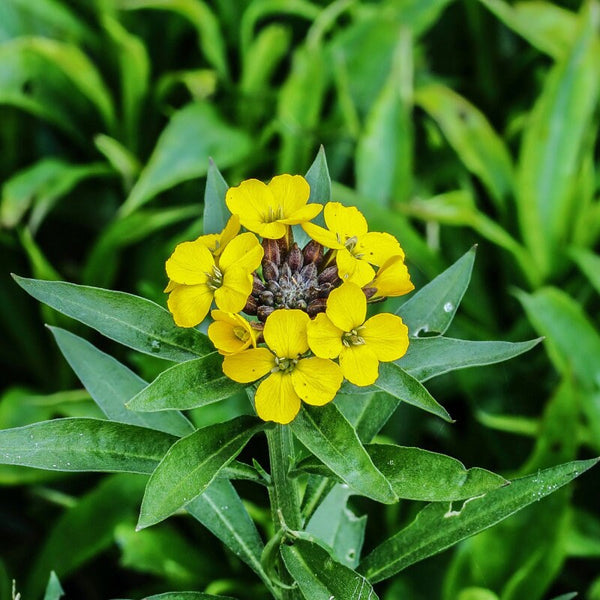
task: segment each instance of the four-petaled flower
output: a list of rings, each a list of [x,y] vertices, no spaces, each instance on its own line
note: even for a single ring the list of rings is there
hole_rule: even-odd
[[[238,314],[216,310],[212,310],[211,317],[215,320],[208,326],[208,335],[220,354],[226,355],[238,353],[252,346],[256,349],[257,341],[257,333],[248,321]]]
[[[199,324],[206,316],[214,298],[218,307],[227,312],[237,313],[243,309],[252,290],[253,277],[252,273],[260,264],[264,250],[253,233],[243,233],[229,242],[218,258],[218,262],[202,240],[178,244],[173,253],[166,263],[166,269],[170,282],[167,288],[169,292],[168,307],[177,325],[184,327],[192,327]]]
[[[338,288],[332,291],[328,299],[326,312],[318,314],[315,319],[308,324],[307,333],[309,347],[317,357],[333,359],[339,357],[339,364],[343,374],[348,381],[360,386],[366,386],[374,383],[377,379],[379,371],[379,362],[395,361],[405,354],[409,344],[408,330],[399,316],[381,312],[365,321],[367,305],[365,295],[359,287],[352,283],[344,283]]]
[[[286,424],[292,421],[300,409],[301,399],[308,404],[320,406],[330,402],[334,397],[341,385],[343,377],[339,366],[332,361],[317,357],[304,357],[309,349],[307,338],[307,327],[311,320],[305,312],[295,309],[280,309],[275,311],[267,318],[263,333],[267,348],[254,348],[226,356],[223,363],[223,371],[229,378],[241,383],[253,382],[268,374],[267,378],[259,384],[255,397],[255,406],[258,416],[263,420]]]
[[[324,216],[327,229],[321,227],[312,223],[303,223],[302,227],[309,236],[324,246],[337,251],[336,260],[339,275],[342,280],[354,283],[360,286],[364,286],[374,279],[375,271],[371,265],[380,266],[391,257],[397,255],[404,258],[404,254],[397,240],[389,233],[368,232],[368,224],[361,212],[356,207],[347,207],[337,202],[330,202],[325,205]]]
[[[309,183],[301,176],[284,174],[273,178],[268,185],[259,180],[253,179],[246,180],[236,187],[229,188],[226,195],[226,203],[231,213],[239,215],[241,224],[249,230],[258,234],[264,238],[278,239],[286,235],[289,226],[308,222],[321,212],[323,206],[315,203],[307,204],[310,193]]]
[[[413,290],[414,286],[410,279],[407,267],[402,256],[396,255],[384,262],[378,270],[374,279],[365,287],[376,289],[375,293],[370,297],[373,299],[402,296]]]

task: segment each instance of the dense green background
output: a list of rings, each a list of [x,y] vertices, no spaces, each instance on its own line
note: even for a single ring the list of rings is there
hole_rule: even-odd
[[[478,256],[470,288],[449,334],[458,337],[515,341],[546,335],[544,345],[508,363],[435,379],[429,389],[458,422],[451,426],[407,408],[398,412],[384,433],[398,443],[443,451],[463,461],[511,476],[600,453],[600,337],[598,333],[600,260],[594,253],[600,234],[597,134],[600,85],[600,5],[595,2],[503,2],[499,0],[425,0],[308,2],[303,0],[3,0],[0,4],[1,273],[0,352],[4,391],[0,403],[0,429],[60,416],[99,416],[42,324],[61,325],[88,337],[150,379],[166,365],[158,360],[131,355],[29,299],[9,278],[9,272],[131,291],[163,303],[164,262],[177,242],[200,234],[204,180],[211,156],[232,186],[248,176],[266,179],[280,172],[304,173],[323,143],[334,185],[334,199],[361,207],[374,230],[392,231],[405,248],[413,280],[419,288],[477,243]],[[260,597],[250,570],[216,544],[199,525],[176,520],[133,536],[141,483],[137,477],[68,476],[14,467],[0,467],[0,599],[10,598],[9,579],[16,578],[27,599],[39,597],[51,566],[58,572],[70,598],[96,599],[206,586],[246,598]],[[590,600],[599,600],[600,521],[597,476],[594,472],[536,506],[435,558],[410,568],[377,591],[385,599],[488,600],[487,588],[503,599],[547,598],[573,591]],[[407,503],[384,510],[357,503],[356,512],[370,511],[367,542],[379,542],[410,520],[415,508]],[[209,424],[238,414],[243,397],[194,412],[195,424]],[[267,498],[251,486],[242,489],[258,522],[268,528]],[[103,518],[88,517],[100,506]],[[266,452],[258,442],[252,455]]]

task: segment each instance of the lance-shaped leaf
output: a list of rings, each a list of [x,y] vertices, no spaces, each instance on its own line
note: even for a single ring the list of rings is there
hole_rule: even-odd
[[[265,423],[253,417],[241,416],[227,422],[209,426],[198,430],[174,444],[153,473],[148,482],[142,504],[138,525],[139,529],[158,523],[189,503],[203,492],[212,482],[221,470],[235,458],[254,434],[265,427]]]
[[[305,540],[297,540],[291,545],[283,545],[280,550],[286,567],[298,585],[304,597],[313,600],[330,600],[334,598],[349,600],[377,600],[378,596],[375,593],[370,583],[363,577],[351,569],[337,562],[322,548],[316,544]]]
[[[531,349],[541,342],[543,338],[514,343],[499,341],[477,341],[463,340],[437,336],[438,337],[418,338],[411,340],[407,353],[395,363],[419,381],[423,382],[448,372],[469,367],[495,364],[515,357]]]
[[[33,297],[58,311],[95,329],[107,337],[138,351],[171,361],[184,361],[214,352],[212,345],[206,336],[194,329],[185,329],[177,327],[168,311],[149,300],[131,294],[64,282],[29,279],[13,275],[16,282]]]
[[[214,595],[191,591],[184,591],[182,592],[169,592],[151,596],[145,597],[144,600],[236,600],[228,596]]]
[[[131,425],[88,418],[67,418],[41,422],[26,426],[0,431],[0,463],[27,466],[41,469],[61,471],[85,471],[151,473],[161,459],[177,438],[166,433]]]
[[[56,574],[54,571],[52,571],[45,591],[44,600],[60,600],[64,595],[64,591]]]
[[[362,562],[359,569],[371,582],[381,581],[394,575],[412,564],[438,553],[460,541],[490,527],[535,501],[537,501],[563,486],[596,464],[600,458],[581,461],[574,461],[544,470],[532,475],[512,481],[510,485],[493,490],[482,496],[465,501],[459,508],[438,503],[431,504],[424,508],[410,525],[375,548]]]
[[[400,307],[397,311],[409,328],[410,335],[415,337],[421,332],[435,332],[443,334],[450,324],[469,284],[475,257],[476,247],[473,247],[455,263],[422,288]]]
[[[332,402],[324,406],[316,408],[304,407],[292,423],[291,427],[294,434],[306,447],[357,493],[384,503],[393,503],[398,500],[388,481],[374,465],[352,426]]]
[[[229,187],[212,158],[210,158],[205,189],[204,198],[203,229],[204,234],[219,233],[224,229],[231,214],[225,202],[225,197]]]
[[[138,393],[127,405],[129,409],[140,411],[159,411],[169,409],[189,409],[207,405],[229,397],[239,391],[243,390],[243,386],[235,382],[224,375],[221,366],[223,359],[216,351],[204,357],[175,365],[163,372],[149,385]]]
[[[50,327],[61,351],[83,384],[102,411],[111,420],[151,428],[181,437],[191,433],[194,429],[190,422],[179,412],[171,411],[154,414],[138,413],[125,407],[125,403],[147,386],[146,382],[124,365],[78,336],[60,328]]]

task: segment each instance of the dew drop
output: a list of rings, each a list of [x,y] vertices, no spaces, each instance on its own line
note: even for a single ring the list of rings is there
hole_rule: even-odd
[[[443,307],[443,309],[446,313],[450,313],[454,309],[454,305],[450,302],[446,302]]]
[[[159,341],[155,339],[151,341],[151,351],[156,353],[160,351],[161,347],[161,345]]]

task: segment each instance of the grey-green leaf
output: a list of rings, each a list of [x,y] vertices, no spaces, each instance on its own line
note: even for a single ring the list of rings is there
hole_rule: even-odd
[[[141,391],[127,403],[127,407],[132,410],[153,412],[171,409],[189,409],[207,405],[229,397],[243,389],[242,385],[233,381],[224,375],[221,367],[223,358],[220,354],[214,352],[203,357],[175,365],[163,372],[150,384]]]
[[[174,444],[153,473],[148,482],[142,504],[138,525],[139,529],[158,523],[189,503],[203,492],[212,482],[221,470],[235,458],[254,434],[266,426],[263,422],[253,417],[242,416],[229,421],[200,429]]]
[[[118,361],[78,336],[60,328],[49,327],[61,351],[95,402],[110,420],[151,428],[181,437],[190,434],[194,429],[191,423],[180,413],[176,411],[163,412],[156,414],[139,413],[127,409],[125,404],[147,386],[146,382]]]
[[[322,407],[314,408],[305,406],[291,424],[294,435],[316,456],[357,493],[384,503],[393,503],[398,500],[389,483],[373,463],[353,428],[332,402]]]
[[[468,500],[458,507],[446,504],[434,503],[424,508],[410,525],[375,548],[362,562],[359,569],[370,581],[377,582],[389,578],[409,566],[444,550],[460,541],[492,526],[535,501],[539,500],[568,483],[596,464],[600,458],[580,461],[575,461],[549,468],[532,475],[514,480],[511,484],[491,491],[483,496]]]
[[[131,294],[64,282],[36,280],[13,276],[16,282],[33,297],[64,314],[77,320],[95,329],[107,337],[138,351],[171,361],[184,361],[211,353],[214,349],[206,336],[194,329],[185,329],[177,327],[168,311],[149,300]]]
[[[209,157],[209,164],[206,183],[204,198],[203,229],[204,234],[219,233],[223,230],[230,216],[230,213],[226,205],[225,201],[228,185],[219,170],[213,159]]]
[[[446,331],[450,324],[469,284],[475,257],[476,247],[473,247],[451,266],[422,288],[400,307],[397,311],[409,328],[410,336],[417,337],[421,331],[425,333],[434,332],[442,334]]]
[[[52,571],[48,582],[44,597],[44,600],[59,600],[64,595],[64,591],[56,574],[54,571]]]
[[[306,600],[329,600],[336,598],[347,600],[377,600],[378,596],[375,593],[370,583],[363,577],[351,569],[337,562],[322,548],[316,544],[305,540],[297,540],[291,545],[282,545],[281,552],[286,567],[297,583],[303,595]]]
[[[151,596],[143,598],[145,600],[236,600],[230,597],[220,596],[191,591],[185,591],[183,592],[169,592]]]
[[[63,471],[90,471],[144,473],[151,473],[161,459],[177,438],[166,433],[126,424],[87,418],[66,418],[46,421],[12,429],[0,430],[0,463],[25,466],[48,470]]]

